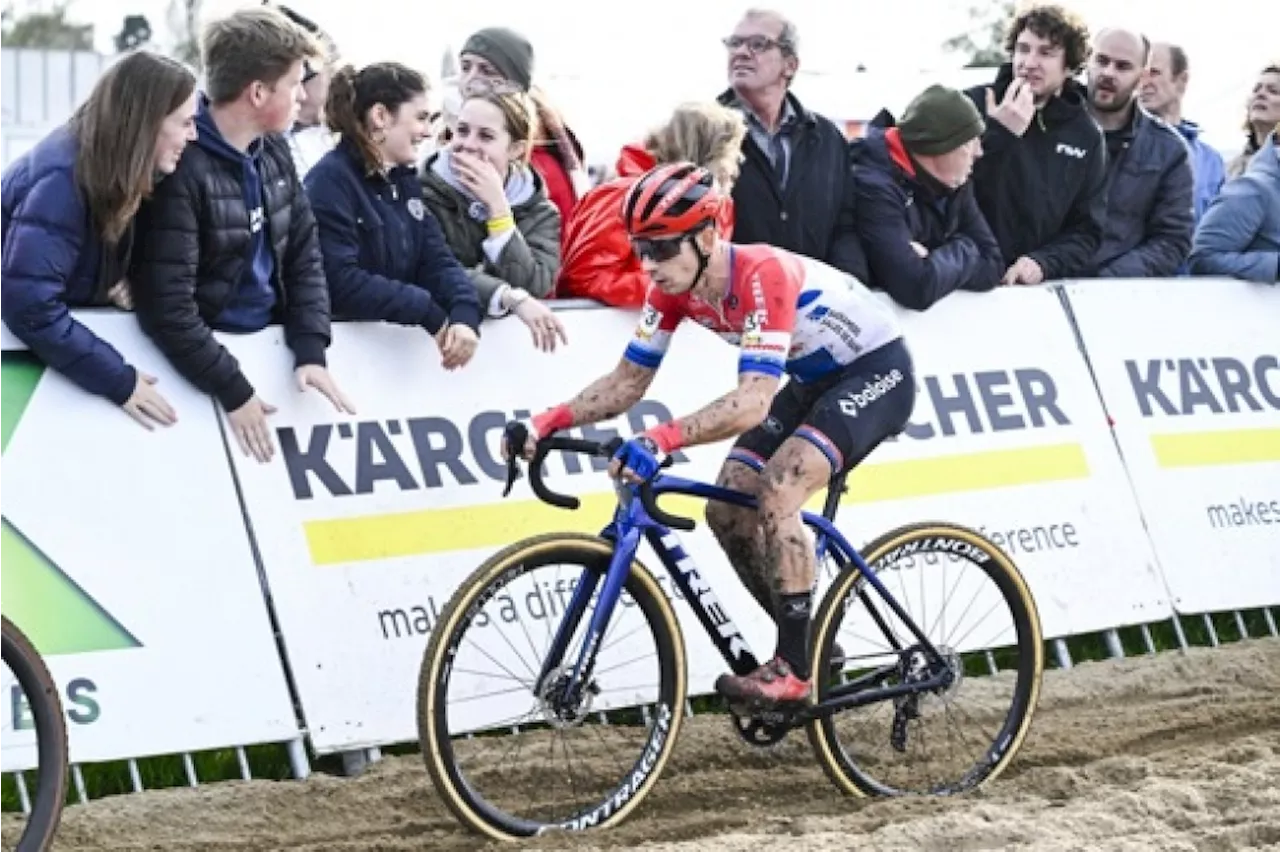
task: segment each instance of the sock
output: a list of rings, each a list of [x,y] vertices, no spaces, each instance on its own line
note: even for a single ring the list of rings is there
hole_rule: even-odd
[[[777,654],[787,662],[796,676],[803,680],[808,680],[810,676],[808,655],[811,597],[811,592],[807,592],[779,595],[776,616],[778,631]]]

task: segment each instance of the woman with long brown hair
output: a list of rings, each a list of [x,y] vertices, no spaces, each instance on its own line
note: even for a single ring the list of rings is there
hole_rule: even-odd
[[[154,387],[156,379],[128,364],[117,350],[70,315],[70,307],[110,305],[109,291],[119,292],[132,247],[132,222],[143,200],[149,196],[157,180],[174,171],[187,143],[195,138],[196,77],[186,65],[164,56],[140,50],[119,60],[105,72],[74,115],[6,169],[2,180],[3,232],[2,317],[8,328],[44,362],[89,392],[111,400],[147,429],[176,422],[176,412]]]

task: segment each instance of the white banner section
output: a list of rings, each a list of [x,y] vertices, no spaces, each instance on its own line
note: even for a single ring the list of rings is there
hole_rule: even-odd
[[[1109,413],[1176,609],[1192,613],[1280,604],[1280,292],[1273,286],[1230,280],[1186,280],[1082,282],[1068,286],[1067,293]]]
[[[1002,289],[982,294],[958,292],[922,313],[896,309],[915,359],[918,395],[911,422],[902,436],[883,445],[851,475],[838,527],[859,547],[885,531],[904,524],[933,520],[958,522],[982,532],[1008,553],[1026,578],[1037,604],[1046,638],[1160,619],[1171,611],[1101,405],[1058,296],[1048,288]],[[929,571],[924,579],[910,576],[920,566],[908,561],[889,588],[926,625],[945,601],[948,621],[958,614],[955,572]],[[1009,625],[1007,612],[991,613],[992,627],[977,623],[981,607],[974,607],[972,624],[950,623],[947,631],[982,646],[1000,618]],[[858,635],[875,635],[875,627],[863,616]],[[939,560],[916,558],[926,569]]]
[[[178,424],[148,432],[111,404],[89,395],[37,361],[6,333],[4,365],[3,611],[34,641],[56,679],[67,714],[71,762],[82,763],[294,739],[298,729],[212,403],[180,378],[140,332],[133,316],[82,311],[77,316],[139,368],[160,378],[157,387],[178,411]],[[6,666],[3,689],[3,772],[35,766],[34,733],[28,708]]]

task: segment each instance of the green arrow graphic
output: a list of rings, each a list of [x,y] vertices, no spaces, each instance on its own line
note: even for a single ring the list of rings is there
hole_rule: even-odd
[[[0,561],[3,565],[3,612],[23,630],[41,653],[47,655],[81,653],[141,647],[141,643],[122,625],[4,516],[0,533]],[[45,368],[28,352],[4,352],[0,375],[0,452],[6,450],[37,387]]]

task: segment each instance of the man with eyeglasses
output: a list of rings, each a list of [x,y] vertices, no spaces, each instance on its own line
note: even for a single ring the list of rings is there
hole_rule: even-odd
[[[805,108],[790,89],[799,67],[798,34],[794,24],[775,11],[749,9],[730,35],[724,39],[730,88],[719,97],[720,103],[742,110],[750,132],[743,143],[744,163],[732,193],[735,206],[734,241],[742,243],[766,243],[821,260],[864,281],[868,278],[866,260],[854,226],[852,189],[846,137],[832,121]]]

